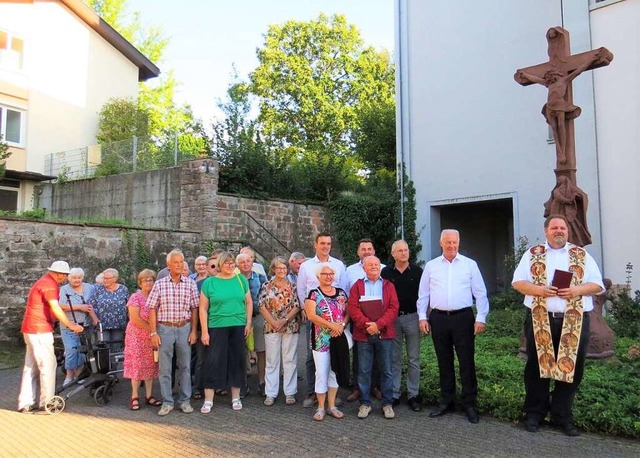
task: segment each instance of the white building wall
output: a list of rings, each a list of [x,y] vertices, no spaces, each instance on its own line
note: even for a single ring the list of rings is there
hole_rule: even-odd
[[[28,90],[27,123],[27,171],[44,172],[44,156],[49,153],[74,149],[96,143],[95,139],[99,110],[110,97],[137,97],[138,68],[77,17],[58,2],[36,2],[19,4],[0,3],[0,28],[6,28],[25,39],[25,64],[24,73],[12,81]]]
[[[546,101],[547,89],[539,85],[522,87],[512,79],[516,69],[548,61],[545,33],[549,27],[564,25],[572,34],[572,53],[591,50],[588,2],[581,0],[493,0],[489,2],[466,0],[447,2],[428,0],[397,0],[399,38],[406,32],[406,41],[400,40],[397,47],[401,71],[398,99],[408,116],[401,117],[399,146],[417,190],[418,220],[423,245],[422,258],[429,259],[439,254],[437,221],[433,221],[431,206],[456,201],[470,202],[511,195],[514,201],[514,239],[525,235],[531,243],[542,239],[543,203],[547,200],[554,185],[555,145],[548,143],[548,127],[540,111]],[[601,255],[593,89],[592,72],[587,72],[574,81],[574,102],[582,108],[582,115],[575,124],[578,165],[578,184],[590,197],[588,223],[594,242],[588,250],[600,261]]]
[[[628,261],[634,266],[633,288],[640,290],[640,83],[640,2],[636,0],[618,2],[609,2],[591,11],[592,42],[594,47],[605,46],[613,52],[615,57],[611,65],[602,71],[596,71],[594,75],[596,102],[598,157],[600,176],[603,246],[603,266],[607,276],[617,283],[626,281],[625,268]]]

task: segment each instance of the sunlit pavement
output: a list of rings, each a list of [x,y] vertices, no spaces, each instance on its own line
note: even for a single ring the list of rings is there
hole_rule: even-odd
[[[85,390],[68,399],[64,411],[57,415],[39,414],[21,414],[16,411],[21,369],[0,369],[0,432],[0,457],[85,456],[99,457],[106,456],[148,457],[169,456],[338,456],[427,456],[592,457],[640,456],[640,441],[636,441],[588,434],[575,438],[569,438],[547,427],[534,434],[526,432],[519,426],[501,422],[482,416],[479,424],[472,426],[460,412],[433,419],[428,418],[430,406],[417,413],[410,411],[405,403],[397,407],[395,420],[385,420],[377,403],[367,420],[356,419],[358,403],[344,403],[345,419],[338,420],[328,416],[321,422],[312,421],[313,409],[304,409],[301,404],[304,392],[304,383],[300,382],[298,404],[286,406],[282,393],[272,407],[263,406],[263,397],[252,394],[245,398],[243,411],[232,411],[230,396],[216,397],[211,414],[204,415],[199,412],[202,401],[192,401],[195,412],[187,415],[176,409],[166,417],[157,416],[157,407],[142,405],[140,411],[131,411],[128,407],[130,388],[128,380],[123,380],[116,386],[113,399],[107,406],[99,407]],[[434,362],[426,362],[432,377]],[[159,395],[158,385],[153,389]]]

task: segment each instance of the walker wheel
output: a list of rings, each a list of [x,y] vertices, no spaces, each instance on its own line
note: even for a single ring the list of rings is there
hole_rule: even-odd
[[[64,409],[66,404],[64,398],[60,396],[56,395],[51,398],[46,402],[45,406],[45,410],[48,414],[55,415],[61,413]]]
[[[95,401],[98,406],[102,407],[110,403],[113,395],[113,388],[108,384],[104,384],[97,388],[93,396]]]

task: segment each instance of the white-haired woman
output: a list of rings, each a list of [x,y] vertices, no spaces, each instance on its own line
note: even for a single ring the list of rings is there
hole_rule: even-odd
[[[71,269],[68,275],[68,283],[64,285],[60,288],[59,299],[59,304],[71,322],[75,322],[83,326],[97,324],[98,318],[94,312],[93,307],[88,302],[92,297],[94,289],[93,285],[83,282],[85,273],[82,268],[75,267]],[[81,374],[84,364],[84,355],[77,350],[80,345],[79,334],[72,331],[61,323],[61,332],[63,343],[65,350],[65,362],[66,376],[64,381],[64,385],[68,385]]]
[[[206,256],[198,256],[194,262],[194,272],[188,276],[197,282],[205,279],[208,275],[207,268],[207,264],[208,260]]]
[[[103,278],[104,284],[96,286],[93,296],[89,302],[93,307],[102,325],[103,335],[104,341],[122,341],[124,338],[124,330],[127,324],[127,303],[129,296],[129,292],[126,286],[118,283],[117,282],[119,274],[117,270],[112,268],[107,268],[103,273]]]
[[[315,380],[315,389],[318,402],[318,407],[313,417],[317,422],[323,420],[326,414],[338,419],[344,418],[344,414],[334,405],[339,385],[338,378],[332,366],[330,350],[331,344],[331,338],[342,336],[349,320],[347,308],[348,298],[345,291],[332,285],[335,275],[335,269],[328,263],[321,263],[314,269],[320,285],[309,292],[305,301],[305,310],[307,317],[313,325],[312,339],[311,346],[316,369]],[[325,409],[325,399],[328,403],[328,410]],[[346,370],[348,374],[348,363]]]
[[[265,381],[266,398],[264,403],[267,407],[273,405],[279,392],[280,370],[281,360],[283,368],[283,388],[286,404],[290,405],[296,403],[297,381],[297,345],[300,328],[299,315],[300,309],[296,287],[287,278],[288,267],[285,258],[277,257],[272,260],[269,269],[269,273],[274,276],[261,287],[258,300],[260,312],[264,318],[264,333],[266,360]]]

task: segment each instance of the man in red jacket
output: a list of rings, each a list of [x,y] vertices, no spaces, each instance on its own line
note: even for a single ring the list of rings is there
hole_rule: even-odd
[[[395,336],[395,323],[398,313],[399,304],[394,285],[390,282],[380,277],[381,266],[378,258],[374,256],[368,256],[363,261],[363,268],[366,275],[364,279],[357,280],[352,287],[349,296],[349,315],[354,324],[353,329],[353,337],[356,342],[356,349],[359,361],[358,374],[358,384],[362,394],[358,416],[361,419],[367,418],[371,410],[371,373],[375,358],[379,368],[383,410],[385,418],[392,420],[395,416],[393,409],[393,394],[392,363],[393,343]]]

